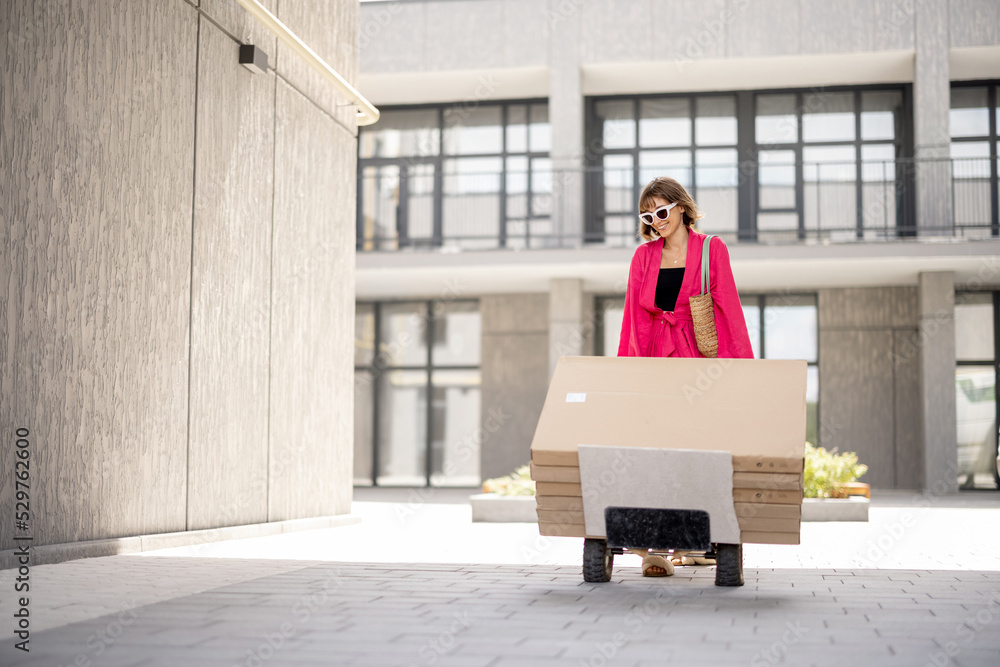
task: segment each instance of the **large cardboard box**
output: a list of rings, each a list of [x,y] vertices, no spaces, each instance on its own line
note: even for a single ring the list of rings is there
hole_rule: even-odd
[[[584,357],[561,357],[557,364],[531,446],[532,460],[539,465],[578,465],[576,449],[579,444],[589,444],[731,451],[734,456],[753,455],[760,457],[802,459],[805,438],[806,416],[805,389],[807,362],[792,360]]]
[[[531,446],[532,476],[536,481],[540,532],[547,535],[585,536],[577,448],[581,444],[612,446],[730,451],[733,458],[733,498],[744,542],[798,544],[806,415],[805,395],[806,361],[772,360],[564,357],[558,361]]]

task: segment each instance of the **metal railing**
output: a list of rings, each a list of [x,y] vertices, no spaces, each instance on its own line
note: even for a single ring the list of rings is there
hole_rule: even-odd
[[[358,251],[512,249],[593,246],[632,246],[638,243],[635,205],[643,184],[659,174],[674,177],[689,189],[705,215],[697,228],[723,237],[727,242],[782,243],[834,243],[896,240],[932,236],[972,239],[1000,237],[997,215],[997,166],[988,158],[921,160],[909,158],[889,161],[754,163],[722,165],[645,165],[634,169],[535,170],[531,172],[461,170],[461,159],[414,165],[362,165],[358,183]],[[948,220],[916,225],[917,184],[937,183],[936,196],[950,199]],[[557,207],[569,197],[583,198],[584,220],[557,229]]]

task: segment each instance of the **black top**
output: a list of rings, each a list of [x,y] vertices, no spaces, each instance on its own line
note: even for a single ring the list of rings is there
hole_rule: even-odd
[[[678,268],[660,268],[657,281],[654,301],[656,306],[662,310],[667,311],[673,311],[675,307],[677,298],[682,284],[685,268],[681,267]]]

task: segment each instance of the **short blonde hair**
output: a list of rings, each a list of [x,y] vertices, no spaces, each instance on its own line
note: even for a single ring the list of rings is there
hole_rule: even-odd
[[[651,210],[655,207],[654,198],[659,198],[671,203],[677,203],[684,208],[682,219],[684,225],[690,228],[696,221],[704,216],[687,190],[675,179],[668,177],[657,177],[644,187],[639,200],[639,211]],[[652,241],[660,237],[655,228],[640,221],[638,232],[639,236],[646,241]]]

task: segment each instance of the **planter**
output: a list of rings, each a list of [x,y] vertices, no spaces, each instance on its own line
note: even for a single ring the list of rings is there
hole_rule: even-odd
[[[846,498],[854,496],[863,496],[870,499],[870,485],[865,483],[853,482],[842,485],[833,491],[831,498]]]
[[[868,522],[869,500],[862,496],[852,496],[847,498],[803,498],[801,517],[801,522],[836,521],[857,521]]]
[[[496,494],[478,494],[470,496],[470,501],[473,522],[537,522],[536,503],[534,496],[503,496]]]
[[[473,522],[537,522],[536,504],[534,496],[503,496],[495,494],[477,494],[469,497]],[[845,521],[868,522],[869,500],[860,495],[842,499],[819,499],[809,498],[803,499],[801,521],[806,522],[835,521]]]

